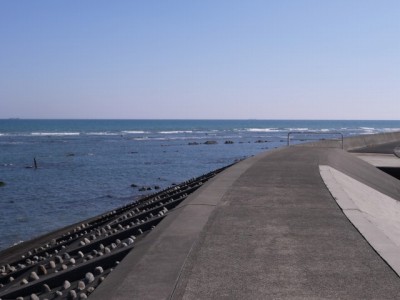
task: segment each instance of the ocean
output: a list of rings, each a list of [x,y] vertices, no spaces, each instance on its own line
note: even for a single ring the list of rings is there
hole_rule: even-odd
[[[36,120],[10,119],[0,121],[0,182],[4,183],[0,188],[0,250],[20,242],[121,206],[133,201],[142,195],[203,174],[261,152],[280,147],[286,146],[288,132],[292,131],[341,132],[345,136],[395,131],[400,130],[400,121],[348,121],[264,120]],[[304,142],[316,136],[312,135],[296,135],[297,139],[292,142]],[[318,138],[339,137],[329,135],[319,134]],[[141,187],[152,188],[148,191],[140,191]]]

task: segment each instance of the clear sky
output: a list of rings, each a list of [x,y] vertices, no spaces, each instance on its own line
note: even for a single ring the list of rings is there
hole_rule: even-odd
[[[113,1],[91,0],[80,1],[0,0],[0,118],[88,118],[247,119],[400,119],[400,0],[263,0],[259,1],[213,0],[190,1],[148,0]]]

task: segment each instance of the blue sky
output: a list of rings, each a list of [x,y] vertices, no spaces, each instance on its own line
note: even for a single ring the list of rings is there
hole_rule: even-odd
[[[25,118],[84,118],[239,119],[400,119],[400,1],[339,0],[219,1],[138,1],[113,1],[91,0],[80,1],[2,0],[0,6],[0,118],[18,117]]]

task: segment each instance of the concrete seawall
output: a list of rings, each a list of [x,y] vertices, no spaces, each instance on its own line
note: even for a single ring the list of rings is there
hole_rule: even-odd
[[[399,203],[400,199],[400,181],[383,172],[352,154],[337,148],[327,148],[333,145],[327,141],[311,145],[278,149],[246,160],[226,170],[189,197],[148,236],[148,240],[127,256],[122,268],[118,268],[92,295],[97,299],[270,299],[393,299],[400,296],[400,278],[388,263],[349,219],[321,178],[319,166],[328,166],[360,184]],[[345,140],[345,149],[354,151],[358,148],[400,143],[400,132],[370,136],[354,137]]]

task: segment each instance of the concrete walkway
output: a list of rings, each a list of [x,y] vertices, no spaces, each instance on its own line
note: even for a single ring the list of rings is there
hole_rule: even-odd
[[[328,166],[366,186],[396,201],[400,201],[400,181],[384,173],[354,155],[340,149],[292,147],[265,153],[244,161],[224,171],[192,195],[173,212],[132,251],[119,266],[91,296],[95,299],[347,299],[400,299],[400,278],[372,247],[348,219],[336,202],[321,177],[319,165]],[[352,141],[353,149],[356,141]]]

